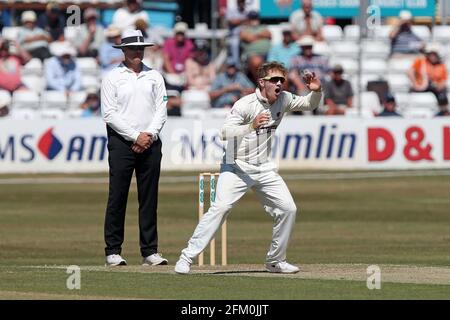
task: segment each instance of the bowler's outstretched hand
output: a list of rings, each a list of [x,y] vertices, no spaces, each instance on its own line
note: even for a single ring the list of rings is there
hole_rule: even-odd
[[[321,83],[320,79],[317,78],[315,73],[313,72],[308,71],[304,71],[303,76],[303,80],[310,91],[320,91],[321,89]]]

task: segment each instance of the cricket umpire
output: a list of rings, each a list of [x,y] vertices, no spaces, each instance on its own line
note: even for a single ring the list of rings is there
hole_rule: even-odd
[[[157,214],[158,188],[160,173],[160,166],[162,155],[161,150],[162,144],[159,135],[167,119],[167,96],[164,81],[161,74],[142,63],[145,48],[154,44],[145,42],[140,30],[127,30],[122,34],[121,44],[112,46],[123,51],[125,57],[123,62],[104,76],[101,88],[101,112],[107,128],[109,159],[109,193],[104,226],[106,266],[126,265],[126,261],[121,255],[124,233],[125,217],[128,195],[133,172],[136,172],[139,207],[140,248],[143,259],[143,265],[163,265],[169,263],[158,252]]]

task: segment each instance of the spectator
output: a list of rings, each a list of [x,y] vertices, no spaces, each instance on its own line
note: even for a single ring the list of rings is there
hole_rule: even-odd
[[[401,115],[400,114],[396,112],[396,107],[397,107],[395,98],[394,97],[391,93],[388,93],[383,101],[383,106],[384,108],[382,112],[377,115],[377,116],[386,117],[384,116],[393,117],[401,117]]]
[[[192,56],[194,45],[192,41],[185,36],[188,26],[185,22],[177,22],[173,29],[174,33],[174,37],[167,39],[164,44],[163,51],[164,62],[163,69],[165,73],[164,76],[168,90],[176,90],[180,92],[183,90],[186,84],[185,65],[187,59]]]
[[[246,22],[249,11],[246,7],[246,0],[237,0],[237,8],[227,8],[225,17],[228,24],[229,34],[229,47],[230,55],[235,62],[236,66],[240,67],[240,54],[241,56],[240,47],[240,33],[242,25]]]
[[[391,57],[401,57],[406,54],[408,55],[413,54],[419,54],[421,49],[423,48],[423,42],[412,30],[412,13],[406,10],[402,10],[399,15],[400,19],[398,26],[394,27],[389,36],[391,40]]]
[[[68,97],[72,91],[77,91],[81,90],[81,75],[79,70],[73,57],[76,55],[76,51],[67,41],[55,43],[53,49],[55,56],[47,60],[45,66],[45,72],[47,83],[47,89],[51,90],[64,91]]]
[[[312,0],[303,0],[302,5],[302,9],[299,9],[292,12],[289,18],[295,40],[300,39],[305,36],[311,36],[317,41],[324,41],[322,33],[323,19],[319,12],[313,10],[312,4]]]
[[[216,75],[215,69],[213,63],[211,62],[208,45],[207,45],[206,41],[197,41],[192,57],[188,58],[186,61],[186,71],[187,85],[189,89],[208,90],[210,86]]]
[[[88,117],[99,116],[101,115],[100,102],[100,97],[97,88],[88,88],[87,91],[87,95],[85,100],[81,105],[80,107],[83,111],[81,115],[81,117]]]
[[[242,97],[251,93],[255,90],[255,86],[247,77],[244,73],[240,72],[233,58],[229,57],[225,63],[226,71],[218,75],[211,85],[210,96],[213,108],[231,108],[235,102]]]
[[[269,52],[267,60],[270,61],[277,61],[284,64],[284,66],[288,69],[290,68],[290,64],[293,57],[298,55],[300,53],[300,49],[293,39],[292,32],[289,28],[282,31],[283,37],[282,43],[277,45],[272,46]]]
[[[411,68],[408,72],[408,75],[411,81],[411,92],[432,92],[436,97],[439,106],[443,107],[448,105],[447,92],[447,77],[448,79],[447,69],[440,56],[440,45],[433,43],[429,43],[425,49],[425,56],[420,57],[415,60]]]
[[[78,56],[83,57],[92,57],[97,58],[99,53],[100,46],[104,41],[104,30],[101,24],[97,24],[98,14],[95,8],[87,8],[84,12],[83,17],[85,23],[81,24],[76,35],[75,42],[75,46],[78,52]]]
[[[337,64],[332,68],[331,73],[331,81],[327,82],[324,89],[325,112],[326,115],[341,115],[345,114],[347,108],[352,108],[353,104],[353,92],[352,87],[349,81],[343,78],[344,69],[341,65]]]
[[[121,50],[117,50],[112,46],[121,44],[121,30],[117,27],[111,24],[107,29],[105,33],[107,41],[103,42],[100,48],[99,57],[101,67],[103,72],[109,71],[110,70],[122,62],[124,58],[123,52]]]
[[[184,22],[179,22],[175,24],[173,31],[175,35],[173,38],[170,38],[165,41],[163,50],[164,54],[164,68],[166,72],[171,73],[175,73],[180,74],[185,72],[185,63],[188,58],[192,56],[194,45],[192,41],[186,37],[186,32],[189,26]]]
[[[38,27],[48,32],[50,35],[53,41],[60,41],[64,40],[65,16],[64,12],[61,12],[60,5],[56,2],[49,2],[46,7],[46,11],[39,16],[37,23]]]
[[[257,73],[258,68],[266,61],[271,44],[271,33],[266,25],[261,24],[259,17],[259,13],[255,11],[250,11],[248,15],[248,19],[246,23],[242,28],[240,34],[242,52],[241,59],[247,64],[248,73],[252,80],[256,83],[258,78]]]
[[[317,77],[323,82],[326,82],[325,78],[328,72],[328,60],[324,57],[313,53],[314,39],[310,36],[306,36],[296,42],[300,47],[301,51],[300,55],[294,57],[291,61],[291,67],[289,71],[289,78],[294,86],[293,90],[300,94],[304,94],[307,90],[307,86],[303,83],[301,73],[302,75],[303,70],[307,69],[310,71],[315,73]]]
[[[112,20],[112,24],[119,27],[122,31],[128,29],[134,29],[136,21],[139,19],[143,19],[148,25],[150,20],[148,15],[146,11],[142,10],[141,3],[142,5],[142,0],[126,0],[123,7],[118,9],[114,14]]]
[[[49,51],[48,43],[52,41],[52,39],[49,33],[40,28],[35,25],[36,21],[36,14],[32,11],[24,11],[21,16],[21,21],[23,26],[19,30],[18,37],[18,41],[22,48],[28,52],[31,56],[39,59],[42,61],[52,56]]]
[[[15,42],[10,40],[0,39],[0,89],[6,90],[11,93],[16,90],[25,88],[21,80],[22,65],[29,61],[31,57],[28,53],[24,50]]]

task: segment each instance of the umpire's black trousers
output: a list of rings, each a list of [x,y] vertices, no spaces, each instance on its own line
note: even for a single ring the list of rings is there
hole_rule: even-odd
[[[135,169],[137,185],[139,206],[139,215],[140,247],[142,256],[146,257],[157,252],[158,243],[157,224],[157,212],[158,188],[160,173],[160,165],[162,156],[161,149],[161,142],[159,139],[152,144],[151,147],[140,154],[133,152],[131,148],[133,143],[126,140],[107,125],[109,160],[109,195],[105,219],[104,233],[106,245],[105,252],[106,255],[117,254],[121,254],[122,244],[124,240],[124,233],[125,217],[128,195],[133,172]]]

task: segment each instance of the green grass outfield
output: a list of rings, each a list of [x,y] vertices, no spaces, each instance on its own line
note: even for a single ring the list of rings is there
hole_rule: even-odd
[[[194,267],[191,275],[184,276],[173,273],[173,266],[197,223],[197,202],[198,192],[195,175],[191,173],[163,173],[160,186],[159,215],[159,248],[171,265],[167,267],[142,267],[138,244],[137,203],[136,184],[132,185],[128,206],[123,256],[128,260],[129,266],[122,268],[104,268],[103,222],[108,188],[104,174],[64,175],[0,175],[0,299],[253,299],[450,299],[450,171],[416,172],[282,172],[300,210],[288,253],[288,261],[301,266],[302,271],[295,275],[276,275],[263,272],[263,263],[271,238],[272,220],[264,212],[252,192],[248,193],[237,205],[228,219],[228,267]],[[377,264],[381,269],[382,290],[368,290],[366,286],[366,267]],[[66,285],[68,264],[81,266],[81,290],[67,290]],[[220,263],[220,240],[217,244],[217,258]]]

